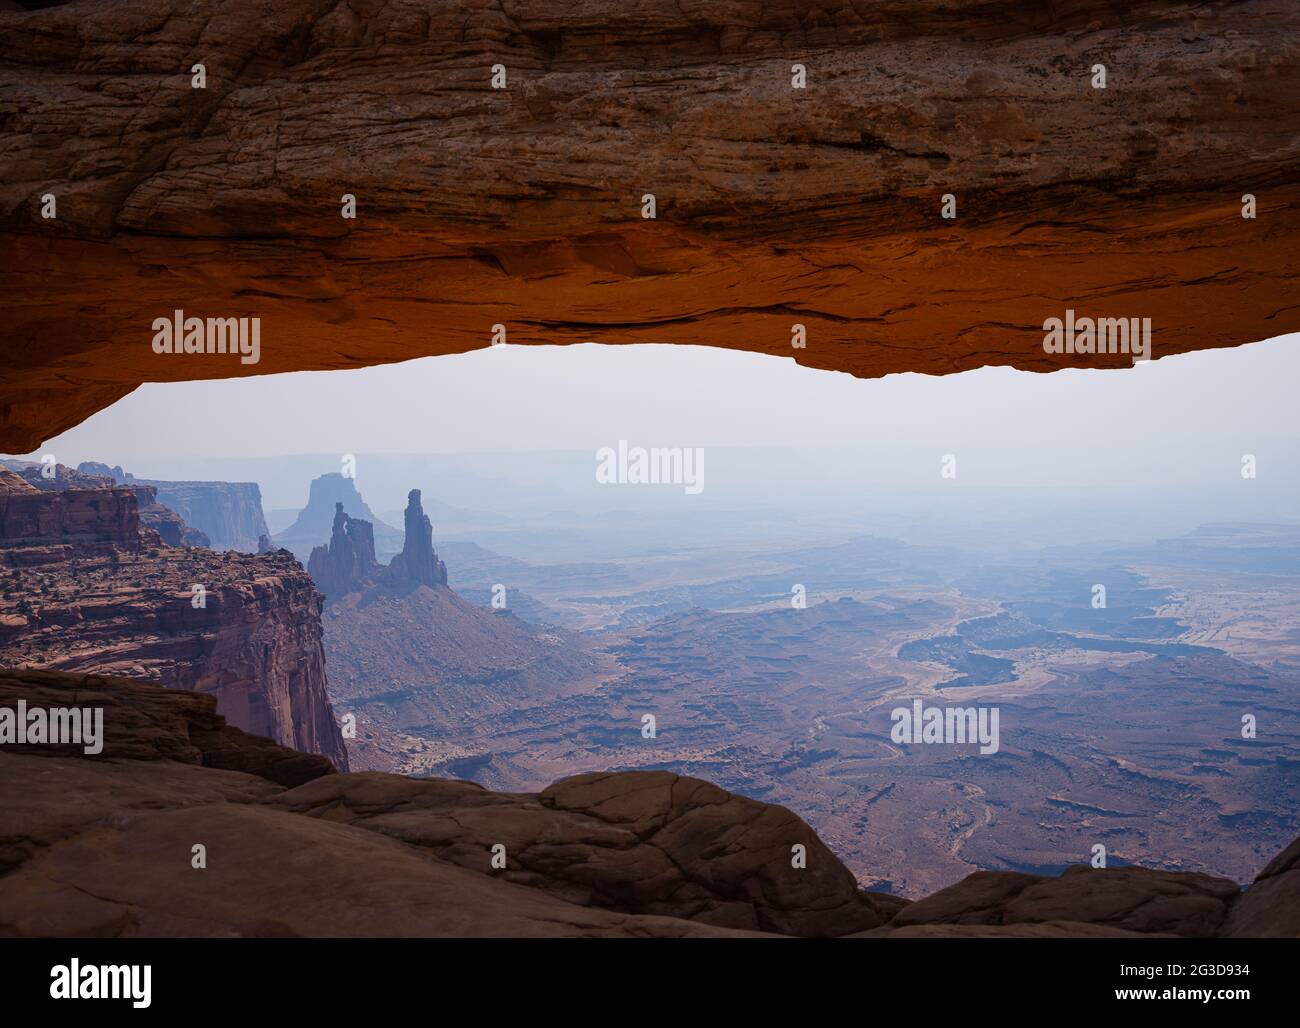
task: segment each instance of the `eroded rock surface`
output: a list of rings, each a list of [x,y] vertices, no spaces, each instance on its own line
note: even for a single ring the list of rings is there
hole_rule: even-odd
[[[538,795],[491,793],[467,782],[411,779],[374,773],[337,777],[337,782],[310,784],[276,797],[272,805],[385,833],[474,871],[535,888],[577,904],[627,912],[681,917],[722,927],[801,935],[842,935],[883,925],[899,902],[860,891],[851,874],[800,819],[784,808],[735,796],[705,782],[664,772],[626,772],[578,776],[556,783]],[[506,867],[496,872],[491,865],[492,846],[503,845]],[[794,867],[795,846],[803,846],[806,867]]]
[[[468,782],[369,773],[336,775],[322,758],[293,753],[225,726],[207,698],[128,681],[44,672],[0,672],[0,703],[103,705],[107,744],[99,756],[85,756],[78,747],[0,748],[0,936],[695,936],[767,933],[872,937],[1087,937],[1300,935],[1296,882],[1300,840],[1269,864],[1245,894],[1223,878],[1128,868],[1104,872],[1079,867],[1060,877],[982,872],[917,903],[858,891],[850,873],[791,811],[730,794],[707,783],[662,772],[593,774],[566,779],[537,794],[495,794]],[[806,869],[791,866],[792,845],[806,845]],[[194,845],[204,846],[205,870],[192,867]],[[492,868],[493,846],[504,846],[505,868]]]
[[[1297,839],[1262,870],[1243,897],[1234,904],[1224,928],[1224,934],[1235,937],[1300,937],[1300,839]]]
[[[344,510],[342,502],[337,502],[331,537],[327,543],[313,548],[306,567],[320,590],[329,600],[357,591],[373,581],[379,567],[375,555],[373,524],[362,519],[349,517]]]
[[[1202,874],[1133,868],[1095,869],[1082,865],[1070,868],[1056,878],[1010,872],[979,872],[900,911],[891,926],[900,928],[913,925],[1014,926],[1072,921],[1143,934],[1168,934],[1195,937],[1217,936],[1231,906],[1242,894],[1237,882]]]
[[[1300,328],[1296,235],[1300,224],[1300,10],[1291,0],[1076,2],[1047,8],[1008,2],[909,0],[827,7],[788,0],[630,0],[626,3],[434,0],[283,0],[135,0],[0,15],[0,353],[0,447],[24,453],[145,382],[354,366],[486,347],[499,323],[512,343],[677,342],[745,348],[868,377],[906,370],[942,374],[993,363],[1031,370],[1127,366],[1130,355],[1045,354],[1041,324],[1048,316],[1151,317],[1154,357],[1275,336]],[[153,352],[151,323],[178,310],[191,317],[260,317],[261,359]],[[807,348],[791,349],[793,324],[806,326]],[[205,65],[206,89],[191,88],[194,64]],[[804,66],[808,87],[792,89],[793,64]],[[493,64],[505,68],[506,89],[491,88]],[[1092,88],[1095,64],[1107,67],[1106,89]],[[1242,218],[1244,195],[1257,198],[1257,218]],[[57,198],[57,218],[42,218],[44,195]],[[357,218],[341,218],[345,194],[355,197]],[[656,219],[642,218],[646,193],[656,197]],[[940,215],[947,194],[957,201],[955,220]]]

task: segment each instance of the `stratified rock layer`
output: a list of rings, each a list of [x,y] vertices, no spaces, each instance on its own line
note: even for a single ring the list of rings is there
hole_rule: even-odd
[[[1030,9],[1011,0],[812,5],[792,0],[660,0],[464,3],[459,0],[283,0],[136,0],[0,15],[0,353],[0,447],[22,453],[145,382],[346,367],[487,347],[501,324],[511,343],[676,342],[746,348],[869,377],[902,371],[947,373],[993,363],[1031,370],[1128,365],[1130,356],[1044,353],[1042,324],[1049,316],[1150,317],[1155,356],[1276,336],[1299,328],[1300,10],[1291,0],[1249,0],[1216,6],[1177,0],[1087,0]],[[187,317],[260,317],[262,358],[153,352],[151,323],[180,309]],[[807,348],[791,349],[793,325],[806,327]],[[205,65],[206,89],[191,88],[194,64]],[[43,196],[57,199],[57,218],[42,218]],[[492,65],[505,68],[505,89],[492,89]],[[1245,195],[1256,197],[1257,218],[1241,217]],[[341,218],[345,195],[355,197],[357,218]],[[806,70],[806,89],[791,88],[796,63]],[[1092,87],[1096,64],[1106,66],[1106,89]],[[956,219],[941,217],[946,194],[956,200]],[[656,219],[642,218],[647,193],[655,197]]]
[[[263,511],[259,485],[250,482],[180,481],[140,480],[140,484],[154,488],[159,503],[175,511],[191,526],[207,535],[213,548],[257,552],[259,537],[268,533]]]
[[[208,699],[127,681],[45,672],[0,672],[0,705],[102,706],[107,740],[103,754],[87,757],[76,747],[0,747],[0,936],[719,936],[763,932],[805,935],[996,937],[1300,936],[1300,839],[1274,860],[1244,894],[1233,883],[1198,874],[1077,868],[1059,877],[979,873],[918,903],[858,891],[851,874],[796,815],[781,807],[735,796],[700,780],[659,772],[595,774],[566,779],[537,794],[494,794],[470,783],[372,773],[338,775],[321,758],[292,753],[224,726]],[[194,874],[190,862],[194,841],[202,841],[211,860],[203,875]]]
[[[28,669],[0,672],[0,706],[14,709],[21,699],[30,708],[82,707],[104,708],[102,756],[103,760],[172,761],[252,774],[289,789],[336,770],[327,758],[282,747],[267,738],[248,734],[232,726],[218,712],[215,696],[162,689],[151,683],[122,678]],[[84,753],[81,744],[49,744],[7,745],[3,752],[42,756],[79,757]]]
[[[125,674],[152,679],[170,687],[214,696],[223,715],[241,728],[326,757],[346,769],[346,750],[328,698],[320,617],[321,599],[310,576],[286,550],[260,555],[165,547],[157,534],[140,526],[133,488],[39,490],[4,468],[0,473],[0,571],[5,585],[0,601],[0,666]]]
[[[132,552],[138,551],[143,543],[136,495],[127,488],[40,490],[6,467],[0,470],[0,561],[16,567],[42,560],[52,547],[60,547],[59,555],[74,548],[107,553],[116,547]],[[25,551],[38,551],[30,556]]]
[[[205,533],[188,525],[178,513],[158,502],[156,487],[135,482],[131,476],[121,474],[121,468],[109,469],[104,465],[84,462],[75,469],[56,464],[43,466],[34,462],[15,468],[16,473],[31,485],[43,490],[90,489],[110,489],[117,485],[126,484],[136,495],[140,526],[157,532],[163,544],[170,546],[210,547],[210,539]]]

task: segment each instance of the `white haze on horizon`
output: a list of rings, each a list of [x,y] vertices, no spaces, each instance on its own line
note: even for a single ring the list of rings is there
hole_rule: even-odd
[[[484,477],[510,466],[527,478],[528,465],[554,494],[538,492],[537,504],[680,506],[681,500],[643,489],[594,490],[585,467],[596,450],[625,439],[635,446],[704,447],[709,456],[706,490],[693,509],[771,501],[777,506],[921,496],[920,505],[949,504],[957,484],[995,510],[1002,495],[1011,506],[1023,490],[1056,491],[1058,503],[1078,505],[1077,497],[1140,495],[1152,509],[1177,509],[1182,493],[1207,501],[1207,515],[1295,520],[1300,468],[1300,334],[1244,346],[1168,357],[1130,370],[1067,370],[1044,375],[990,367],[942,377],[906,374],[871,380],[797,366],[791,359],[705,347],[666,345],[511,346],[360,369],[146,385],[25,457],[52,454],[65,465],[92,459],[122,466],[141,477],[261,480],[268,508],[301,505],[310,476],[338,468],[338,455],[394,455],[388,466],[402,467],[401,454],[479,454]],[[409,481],[363,482],[358,483],[376,511],[398,507]],[[1258,456],[1259,480],[1244,483],[1238,469],[1243,453]],[[957,482],[940,481],[939,460],[955,453],[959,471]],[[471,485],[448,483],[448,502],[473,503]],[[767,447],[784,451],[764,476]],[[293,454],[321,455],[311,462],[278,460]],[[281,484],[286,467],[304,480]],[[541,459],[568,450],[573,459]],[[516,454],[509,462],[487,454]]]

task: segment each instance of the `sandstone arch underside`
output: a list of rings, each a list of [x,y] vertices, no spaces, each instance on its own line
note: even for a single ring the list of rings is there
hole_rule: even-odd
[[[145,382],[364,365],[483,348],[501,323],[511,344],[673,342],[751,349],[868,377],[906,370],[943,374],[994,363],[1032,370],[1129,365],[1129,356],[1044,353],[1042,322],[1071,308],[1096,317],[1151,317],[1153,357],[1256,340],[1300,329],[1296,244],[1300,232],[1300,7],[1291,0],[1225,2],[793,2],[789,0],[432,0],[127,0],[0,13],[0,449],[24,453]],[[261,318],[261,360],[153,353],[151,322],[178,309],[197,316]],[[806,325],[807,348],[791,348],[791,324]],[[356,196],[357,219],[340,217],[342,194]],[[792,89],[792,64],[806,67],[807,88]],[[956,197],[957,218],[940,217],[943,194]],[[657,218],[642,218],[643,194],[656,195]],[[1257,217],[1242,218],[1242,195],[1256,196]],[[505,68],[506,89],[491,88],[492,65]],[[203,63],[207,88],[193,89],[191,69]],[[1107,66],[1106,89],[1092,85],[1094,65]],[[41,216],[45,194],[58,202],[54,219]]]

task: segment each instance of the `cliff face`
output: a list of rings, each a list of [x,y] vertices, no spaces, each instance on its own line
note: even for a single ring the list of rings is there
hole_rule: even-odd
[[[676,342],[747,348],[868,377],[903,371],[943,374],[992,363],[1030,370],[1127,366],[1131,357],[1045,353],[1042,322],[1071,308],[1093,317],[1151,317],[1154,357],[1265,338],[1300,329],[1296,235],[1300,228],[1300,7],[1287,0],[1209,5],[1182,0],[1078,0],[1062,5],[904,0],[859,5],[747,0],[465,4],[452,0],[283,0],[271,12],[254,0],[143,0],[0,15],[0,262],[9,271],[0,282],[0,447],[23,453],[146,382],[355,366],[486,347],[501,324],[511,343]],[[192,316],[261,318],[261,359],[153,353],[150,324],[179,309]],[[206,88],[191,88],[194,63],[206,66]],[[792,325],[806,326],[807,347],[792,348]],[[45,194],[57,198],[57,218],[41,217]],[[1242,218],[1244,195],[1257,198],[1256,218]],[[356,219],[343,219],[344,194],[356,198]]]
[[[0,934],[7,936],[328,936],[735,937],[755,933],[808,936],[1091,937],[1295,937],[1300,934],[1300,839],[1271,861],[1245,893],[1234,881],[1197,874],[1076,866],[1059,877],[981,872],[918,902],[857,890],[852,874],[793,811],[732,794],[697,779],[655,771],[569,777],[537,793],[494,793],[467,782],[372,773],[331,774],[328,763],[231,730],[200,698],[123,680],[54,673],[0,671],[0,706],[104,706],[104,752],[96,758],[69,746],[0,747],[0,779],[8,787],[0,843]],[[196,838],[221,855],[202,876],[173,855],[187,852]]]
[[[124,488],[88,490],[40,490],[7,468],[0,471],[0,554],[16,566],[24,562],[21,554],[13,551],[39,547],[44,552],[62,554],[76,548],[104,551],[116,546],[132,552],[140,550],[142,540],[136,497],[132,490]]]
[[[140,479],[118,465],[112,466],[99,462],[81,462],[75,471],[62,469],[57,479],[87,488],[95,488],[114,483],[134,488],[140,501],[142,521],[158,529],[167,545],[185,545],[258,552],[259,537],[267,532],[261,502],[260,487],[255,483],[149,481]],[[40,488],[44,483],[31,477],[40,469],[35,469],[27,478]]]
[[[40,465],[30,463],[14,469],[28,484],[42,490],[91,490],[108,489],[124,484],[136,495],[140,525],[157,533],[163,544],[170,546],[209,547],[210,541],[206,534],[187,525],[180,515],[157,501],[156,490],[153,486],[135,483],[131,476],[122,474],[120,468],[109,469],[104,464],[84,463],[74,469],[61,465],[54,466],[52,475],[47,476]]]
[[[309,576],[289,553],[278,551],[260,556],[166,547],[155,533],[139,527],[135,493],[129,488],[41,491],[14,477],[0,495],[0,572],[6,576],[4,596],[0,600],[0,665],[127,673],[182,690],[211,694],[233,724],[296,748],[321,754],[346,768],[346,751],[327,696],[320,619],[320,599]]]
[[[260,489],[256,483],[148,481],[140,479],[139,484],[155,488],[158,502],[178,513],[185,522],[208,537],[213,548],[222,550],[229,549],[256,554],[260,535],[268,534],[263,512]]]
[[[157,531],[164,544],[174,547],[184,546],[202,548],[211,548],[211,539],[207,534],[188,525],[178,513],[158,502],[156,487],[149,485],[133,485],[132,489],[136,496],[142,525]]]

